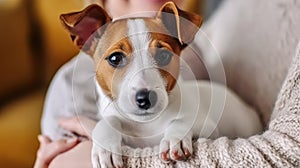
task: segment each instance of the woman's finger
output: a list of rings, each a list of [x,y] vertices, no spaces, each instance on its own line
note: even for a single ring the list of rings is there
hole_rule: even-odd
[[[51,143],[51,139],[47,136],[43,135],[38,135],[38,141],[40,142],[40,146],[43,146],[48,144]]]
[[[72,148],[76,145],[77,145],[78,141],[78,139],[76,138],[71,138],[69,139],[64,139],[53,142],[48,146],[48,151],[47,156],[48,154],[49,158],[53,158],[59,154],[67,151]],[[52,150],[49,149],[51,148]]]
[[[46,136],[40,135],[39,134],[38,139],[41,142],[40,147],[37,153],[37,157],[34,168],[46,168],[54,158],[60,154],[65,152],[69,150],[78,144],[79,140],[78,142],[77,138],[68,139],[64,139],[56,141],[52,141]]]

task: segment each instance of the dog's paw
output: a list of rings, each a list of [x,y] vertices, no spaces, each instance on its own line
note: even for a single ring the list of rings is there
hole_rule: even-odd
[[[160,152],[159,150],[161,160],[165,162],[174,161],[183,161],[190,157],[193,151],[192,146],[192,142],[191,137],[186,137],[181,140],[177,138],[165,138],[161,140],[160,145]]]
[[[121,151],[121,146],[112,146],[106,149],[94,143],[93,142],[92,155],[92,162],[93,168],[122,168],[123,166],[122,156]]]

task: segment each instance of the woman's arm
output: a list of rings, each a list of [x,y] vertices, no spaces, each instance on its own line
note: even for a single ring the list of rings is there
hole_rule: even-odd
[[[247,139],[242,139],[230,140],[224,137],[213,141],[205,139],[201,142],[200,138],[197,143],[194,144],[195,150],[193,157],[186,162],[180,162],[176,163],[178,167],[300,167],[300,117],[300,71],[300,43],[299,43],[297,52],[281,90],[269,125],[269,129],[261,135],[253,136]],[[139,157],[127,157],[124,163],[130,166],[134,163],[139,163],[139,167],[152,167],[167,166],[160,162],[157,156],[140,159]],[[133,154],[135,151],[126,151]]]
[[[174,163],[179,167],[299,167],[300,165],[299,155],[300,151],[300,105],[300,43],[299,48],[287,78],[283,86],[278,98],[271,122],[267,131],[261,135],[256,135],[246,139],[242,139],[230,140],[224,137],[220,138],[216,140],[200,139],[194,144],[194,151],[193,156],[186,161]],[[92,141],[86,141],[79,144],[71,150],[60,155],[54,159],[51,163],[50,167],[92,167],[90,155]],[[142,150],[138,149],[123,148],[123,152],[127,155],[123,158],[125,167],[173,167],[174,165],[163,163],[155,153],[155,150],[150,148]]]
[[[218,139],[213,141],[205,139],[199,139],[194,145],[195,150],[192,157],[187,162],[178,162],[175,164],[179,167],[300,167],[300,95],[300,44],[299,42],[297,51],[286,79],[278,96],[277,102],[272,115],[268,130],[261,135],[256,135],[246,139],[242,139],[230,140],[224,137]],[[129,167],[138,164],[138,167],[157,167],[168,166],[160,161],[157,155],[153,157],[148,157],[144,158],[138,157],[126,157],[123,163]],[[126,150],[127,154],[138,155],[137,151],[130,150]],[[140,156],[151,151],[139,151]]]

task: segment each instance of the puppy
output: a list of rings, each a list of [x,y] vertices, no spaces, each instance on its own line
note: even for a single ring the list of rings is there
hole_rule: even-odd
[[[159,155],[162,160],[167,162],[172,160],[177,161],[184,160],[192,154],[192,137],[216,137],[224,135],[229,136],[249,136],[261,130],[260,122],[256,112],[245,104],[235,95],[231,91],[220,85],[203,81],[181,81],[180,76],[180,53],[192,41],[202,22],[202,18],[198,15],[181,10],[171,1],[162,6],[155,18],[131,18],[112,21],[104,9],[96,5],[91,5],[82,11],[61,15],[62,22],[71,35],[72,39],[77,46],[92,57],[95,63],[95,83],[98,96],[99,121],[93,131],[92,163],[94,167],[117,167],[123,167],[121,147],[122,143],[134,147],[142,147],[159,145]]]

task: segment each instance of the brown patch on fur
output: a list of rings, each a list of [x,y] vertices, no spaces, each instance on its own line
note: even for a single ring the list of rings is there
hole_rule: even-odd
[[[120,80],[124,79],[124,75],[127,70],[127,66],[120,68],[114,68],[107,62],[106,58],[110,56],[113,52],[123,52],[127,59],[127,63],[129,64],[131,60],[133,50],[127,36],[127,21],[123,20],[110,25],[107,30],[101,38],[99,42],[95,53],[93,57],[96,64],[96,77],[99,84],[103,90],[110,98],[115,99],[119,92],[119,89],[118,91]]]
[[[186,45],[192,42],[196,33],[197,33],[202,23],[202,17],[196,14],[184,11],[178,8],[175,3],[170,1],[170,2],[165,3],[158,12],[157,19],[162,21],[163,25],[167,28],[172,35],[178,38],[181,44],[185,44]]]
[[[93,51],[92,44],[94,39],[92,38],[91,40],[90,36],[95,36],[94,32],[98,30],[98,34],[100,37],[105,28],[105,24],[110,23],[111,19],[108,15],[104,9],[97,5],[93,4],[78,12],[73,12],[65,14],[60,15],[60,19],[65,28],[69,31],[71,38],[75,45],[76,45],[83,51],[90,55],[92,55],[93,54],[92,49]]]
[[[180,51],[181,51],[178,45],[173,44],[168,42],[162,41],[158,39],[157,39],[153,41],[152,42],[150,45],[153,57],[155,57],[158,51],[162,49],[168,50],[169,51],[173,53],[172,59],[171,60],[169,64],[165,66],[159,67],[159,70],[162,76],[166,82],[166,88],[167,92],[170,92],[176,84],[179,73],[180,63],[180,57],[179,59]],[[156,35],[154,36],[159,36],[164,37],[165,35],[154,34]],[[169,38],[167,37],[163,38],[165,39]]]
[[[165,49],[173,53],[174,54],[171,61],[168,65],[161,67],[159,67],[160,69],[161,76],[163,77],[167,84],[166,88],[167,92],[170,92],[174,87],[177,81],[178,75],[179,75],[180,61],[180,57],[179,59],[180,54],[184,47],[180,43],[180,41],[176,38],[171,36],[167,30],[163,27],[161,22],[159,20],[151,19],[153,20],[146,21],[147,27],[149,28],[151,37],[153,40],[150,44],[150,48],[152,52],[152,55],[154,58],[158,49]]]

